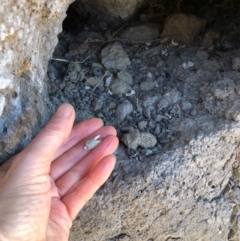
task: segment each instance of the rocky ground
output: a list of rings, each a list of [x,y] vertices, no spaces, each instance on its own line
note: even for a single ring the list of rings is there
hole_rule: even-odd
[[[205,24],[204,20],[182,14],[176,14],[167,22],[160,36],[160,25],[147,23],[134,23],[125,26],[112,37],[106,37],[108,26],[106,22],[101,22],[96,25],[85,26],[85,30],[75,34],[63,32],[59,37],[59,42],[49,66],[48,76],[49,80],[51,100],[56,106],[63,102],[69,102],[74,106],[77,112],[77,121],[96,116],[102,118],[106,125],[112,125],[116,127],[120,138],[130,156],[143,160],[146,156],[158,153],[167,145],[179,139],[181,133],[188,131],[192,123],[186,123],[182,130],[181,124],[188,119],[197,119],[201,116],[205,115],[237,121],[240,119],[240,104],[238,100],[240,75],[240,49],[230,42],[221,38],[219,33],[215,30],[208,30],[202,38],[201,44],[187,44],[194,40]],[[186,21],[192,21],[192,29],[184,26]],[[171,25],[181,26],[177,31]]]
[[[75,107],[78,121],[96,116],[102,118],[106,125],[113,125],[117,130],[121,142],[116,154],[119,160],[117,167],[109,182],[112,186],[111,193],[119,198],[118,202],[113,198],[113,204],[99,204],[102,207],[107,205],[107,210],[115,210],[115,216],[120,217],[122,224],[116,223],[112,231],[110,225],[102,227],[101,221],[91,222],[86,217],[81,219],[81,224],[75,224],[72,240],[211,240],[236,240],[236,229],[222,226],[237,226],[237,222],[231,222],[232,200],[225,193],[235,170],[232,166],[236,159],[232,160],[238,141],[240,114],[240,45],[235,33],[224,33],[217,25],[209,25],[208,20],[192,15],[178,13],[171,16],[163,24],[149,22],[147,15],[142,14],[136,22],[113,26],[105,21],[92,20],[76,31],[63,31],[59,36],[59,41],[49,65],[46,80],[49,84],[50,102],[56,108],[61,102],[69,102]],[[142,187],[136,187],[137,193],[134,198],[127,199],[137,211],[140,204],[134,199],[143,198],[140,202],[143,206],[153,202],[153,206],[160,201],[166,211],[154,209],[162,215],[154,217],[155,213],[146,208],[144,215],[153,215],[150,219],[145,216],[138,226],[127,222],[127,217],[133,212],[124,213],[124,204],[119,203],[123,181],[126,190],[137,183]],[[202,226],[203,220],[210,220],[211,211],[207,211],[208,207],[218,213],[212,221],[217,225],[207,229]],[[199,223],[199,227],[191,226],[192,232],[182,227],[190,223],[190,217],[197,219],[192,223]],[[150,198],[144,199],[143,194],[147,190],[156,193]],[[187,207],[182,203],[168,205],[175,200],[188,200]],[[103,228],[105,233],[90,231],[95,226]],[[233,186],[238,190],[238,180],[233,178]],[[80,228],[82,237],[77,239],[76,232]],[[115,180],[118,180],[118,191],[114,191]],[[91,205],[95,206],[99,201],[93,200]],[[130,229],[124,228],[124,219]],[[161,229],[156,224],[157,220],[162,224]],[[101,196],[106,191],[102,190],[97,195]],[[121,210],[121,215],[116,213],[116,208]],[[155,228],[162,234],[161,238]],[[105,188],[109,191],[109,183]],[[151,233],[151,225],[155,227]],[[116,217],[110,217],[117,222]],[[207,212],[206,216],[201,213]]]

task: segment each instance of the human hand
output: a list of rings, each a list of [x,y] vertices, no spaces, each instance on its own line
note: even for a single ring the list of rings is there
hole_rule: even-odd
[[[68,240],[70,228],[73,220],[85,204],[108,178],[114,167],[116,159],[112,154],[116,149],[118,145],[118,140],[116,136],[116,130],[112,127],[103,127],[103,122],[99,119],[93,119],[82,122],[73,127],[75,115],[73,107],[68,104],[63,104],[58,110],[52,119],[31,143],[20,153],[12,158],[0,168],[0,241],[41,241],[45,240],[50,241],[64,241]],[[103,140],[95,149],[86,152],[84,148],[86,141],[100,134]]]

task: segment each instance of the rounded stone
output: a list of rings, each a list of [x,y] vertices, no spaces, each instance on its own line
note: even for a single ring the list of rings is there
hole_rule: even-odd
[[[141,133],[136,130],[136,131],[131,132],[123,135],[123,136],[122,140],[125,145],[129,148],[136,150],[138,146],[140,146],[144,148],[150,148],[154,147],[157,143],[157,140],[155,136],[150,133],[146,132]]]
[[[130,92],[131,90],[131,86],[130,88],[129,84],[122,80],[116,79],[112,82],[112,83],[110,87],[110,89],[113,94],[117,94],[117,95],[121,94],[125,94]]]
[[[127,54],[124,50],[122,46],[118,43],[108,44],[105,48],[102,49],[101,54],[101,59],[102,63],[106,69],[111,70],[124,70],[128,67],[127,66],[131,64],[130,59],[129,59]]]
[[[116,110],[116,115],[119,120],[119,121],[123,121],[133,110],[133,105],[127,100],[125,100],[125,101],[118,105],[117,109]]]
[[[156,85],[155,81],[145,81],[140,84],[140,89],[146,91],[152,90]]]
[[[235,57],[234,59],[233,57],[232,64],[232,69],[237,71],[240,70],[240,58],[239,57]]]

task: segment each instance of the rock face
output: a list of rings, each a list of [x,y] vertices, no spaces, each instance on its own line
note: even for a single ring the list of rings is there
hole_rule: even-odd
[[[154,240],[158,241],[175,240],[191,241],[196,240],[209,240],[213,241],[228,240],[229,230],[228,226],[231,222],[231,212],[234,208],[235,204],[228,199],[228,195],[238,197],[238,192],[235,188],[224,197],[220,194],[228,187],[229,179],[232,174],[232,166],[235,160],[234,149],[231,143],[240,133],[240,126],[224,130],[227,123],[223,123],[218,132],[210,135],[203,131],[197,138],[187,142],[185,150],[176,146],[172,152],[149,157],[145,162],[127,162],[123,155],[118,161],[117,167],[110,180],[106,185],[89,203],[82,212],[79,218],[74,224],[70,240],[115,240],[120,235],[130,237],[126,240]],[[77,230],[85,234],[79,239]],[[228,150],[226,154],[222,155],[222,149]],[[188,135],[189,140],[193,137]],[[95,232],[96,223],[98,228]],[[101,238],[102,237],[109,237],[109,239]],[[209,144],[209,149],[205,147]]]
[[[133,14],[136,9],[141,6],[144,1],[145,0],[130,0],[132,1],[126,0],[117,0],[119,1],[113,0],[101,0],[103,1],[94,0],[90,1],[86,0],[77,0],[75,3],[80,12],[84,11],[81,9],[87,9],[88,11],[93,13],[98,11],[99,12],[116,17],[126,18],[130,16],[129,15]]]
[[[50,58],[53,51],[57,43],[57,35],[61,30],[61,23],[66,15],[66,11],[71,1],[52,0],[44,1],[31,1],[22,0],[18,1],[2,1],[0,8],[1,17],[0,46],[0,56],[1,60],[0,69],[0,91],[1,95],[0,100],[0,154],[1,158],[0,163],[19,149],[26,145],[39,130],[39,127],[43,126],[49,118],[51,111],[51,103],[48,102],[48,94],[44,82],[44,77],[46,73],[47,62]]]

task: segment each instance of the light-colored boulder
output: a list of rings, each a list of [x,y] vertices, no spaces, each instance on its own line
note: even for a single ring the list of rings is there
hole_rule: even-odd
[[[2,0],[0,7],[0,57],[1,61],[0,66],[0,89],[2,96],[1,107],[5,114],[0,117],[0,157],[0,163],[8,157],[11,153],[15,153],[19,148],[25,146],[46,122],[49,118],[52,111],[49,101],[44,80],[46,73],[48,61],[58,41],[57,36],[62,28],[62,22],[66,15],[66,11],[69,5],[73,1],[69,0],[64,1],[60,0],[48,0],[30,1],[24,0],[14,1],[12,0],[8,1]],[[50,108],[45,107],[48,104]]]
[[[168,38],[173,39],[178,42],[180,42],[184,44],[188,44],[191,43],[200,32],[206,26],[207,22],[206,20],[195,16],[196,15],[179,13],[178,14],[174,14],[168,17],[165,23],[163,32],[161,34],[161,38]]]

